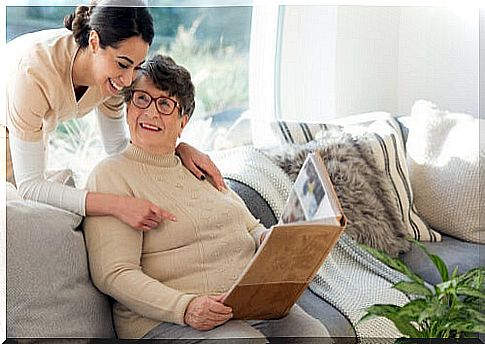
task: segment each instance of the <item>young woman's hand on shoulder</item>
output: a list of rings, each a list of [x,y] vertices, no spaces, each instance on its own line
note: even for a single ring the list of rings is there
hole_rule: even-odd
[[[176,148],[176,151],[185,167],[191,171],[198,179],[204,179],[207,175],[210,181],[219,191],[226,190],[227,188],[221,173],[209,156],[186,143],[181,142]]]

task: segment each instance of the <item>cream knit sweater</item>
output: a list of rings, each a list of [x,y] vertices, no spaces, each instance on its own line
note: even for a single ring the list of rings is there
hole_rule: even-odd
[[[178,217],[176,222],[165,221],[157,228],[145,233],[131,228],[116,218],[109,216],[87,216],[84,227],[92,278],[95,285],[103,292],[115,298],[114,311],[115,327],[119,338],[140,338],[161,322],[184,324],[184,315],[188,304],[196,295],[217,294],[227,291],[235,281],[254,254],[261,234],[265,229],[249,212],[241,199],[233,191],[219,192],[209,182],[198,180],[185,168],[174,154],[157,156],[145,152],[137,146],[130,145],[122,154],[108,158],[100,163],[91,174],[87,186],[90,191],[104,192],[140,197],[151,201]]]

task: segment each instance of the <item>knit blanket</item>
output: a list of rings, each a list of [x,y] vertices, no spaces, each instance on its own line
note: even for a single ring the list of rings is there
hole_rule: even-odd
[[[344,233],[317,273],[309,287],[313,292],[332,305],[348,318],[353,325],[359,341],[364,343],[367,338],[372,338],[371,342],[376,343],[377,338],[397,338],[402,336],[391,321],[381,317],[357,324],[365,313],[365,309],[371,305],[381,303],[403,305],[410,301],[406,295],[392,288],[393,283],[407,279],[400,273],[390,268],[376,259],[366,251],[361,248],[348,236]],[[258,192],[270,206],[277,217],[281,216],[285,204],[292,187],[292,182],[286,173],[279,167],[263,152],[250,146],[246,146],[224,151],[210,153],[211,157],[220,169],[224,177],[236,180],[249,186]]]

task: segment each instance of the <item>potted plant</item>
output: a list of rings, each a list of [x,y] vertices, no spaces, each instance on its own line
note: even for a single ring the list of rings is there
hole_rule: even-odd
[[[402,291],[410,297],[411,301],[403,306],[399,306],[391,304],[377,304],[367,308],[367,312],[359,322],[367,320],[374,317],[381,316],[391,320],[403,335],[410,338],[455,338],[476,337],[478,333],[485,333],[485,317],[483,310],[485,295],[485,267],[475,268],[459,275],[457,267],[450,273],[445,263],[440,257],[429,252],[427,248],[421,243],[413,240],[414,244],[421,248],[431,260],[439,272],[442,282],[435,285],[430,285],[414,272],[400,259],[393,258],[382,252],[373,248],[365,247],[369,252],[382,262],[407,276],[409,280],[399,282],[393,285],[395,289]]]

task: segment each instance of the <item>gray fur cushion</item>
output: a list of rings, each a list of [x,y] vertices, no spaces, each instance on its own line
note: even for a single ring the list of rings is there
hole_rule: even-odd
[[[7,219],[7,337],[14,338],[48,338],[59,337],[63,338],[114,337],[110,307],[107,297],[102,294],[92,285],[89,275],[86,251],[82,232],[75,230],[81,221],[81,217],[72,213],[45,204],[28,201],[8,201],[6,209]]]
[[[337,129],[323,132],[319,140],[303,145],[289,145],[282,147],[280,152],[273,151],[273,158],[277,164],[287,172],[291,179],[294,181],[308,153],[316,150],[321,154],[340,200],[344,213],[349,221],[345,231],[356,241],[384,251],[393,256],[397,256],[401,252],[407,252],[410,248],[410,243],[405,239],[409,234],[398,208],[392,184],[383,172],[376,165],[373,155],[370,142],[372,136],[363,134],[359,135],[347,133]]]

